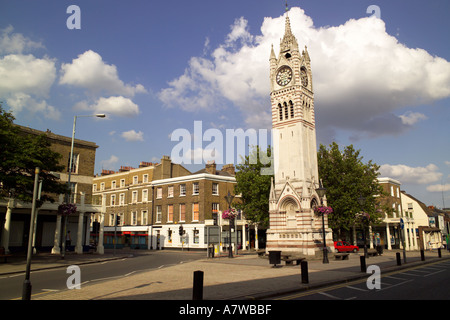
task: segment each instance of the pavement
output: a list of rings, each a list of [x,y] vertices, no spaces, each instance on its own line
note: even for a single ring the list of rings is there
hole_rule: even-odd
[[[349,260],[336,260],[331,256],[328,264],[323,264],[322,259],[307,261],[309,283],[302,283],[301,267],[297,265],[289,266],[281,265],[273,267],[267,258],[258,257],[256,253],[241,252],[232,259],[225,256],[209,258],[202,259],[130,274],[116,279],[82,285],[80,289],[64,290],[31,296],[33,300],[193,300],[193,275],[195,271],[203,271],[203,300],[252,300],[269,299],[281,294],[285,294],[367,278],[370,274],[361,271],[360,261],[361,251],[359,253],[349,253]],[[377,265],[381,270],[381,274],[397,270],[450,259],[450,253],[442,248],[440,259],[437,251],[425,251],[425,261],[421,260],[420,251],[406,251],[406,264],[403,259],[403,251],[385,250],[381,256],[369,257],[366,261],[366,266]],[[77,265],[102,262],[117,259],[131,259],[135,256],[132,251],[117,250],[115,256],[110,251],[103,255],[93,254],[66,254],[65,259],[49,254],[38,254],[33,256],[31,271],[54,268],[66,268],[70,265]],[[0,276],[22,273],[26,270],[26,257],[15,256],[8,259],[7,263],[0,263]],[[400,252],[402,266],[397,266],[396,253]]]

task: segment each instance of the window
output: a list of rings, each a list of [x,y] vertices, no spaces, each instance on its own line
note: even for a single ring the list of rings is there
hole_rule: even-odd
[[[97,184],[93,184],[93,192],[96,192],[97,190]]]
[[[180,216],[179,220],[180,222],[185,221],[185,211],[186,207],[185,204],[180,204]]]
[[[279,120],[282,121],[283,119],[283,113],[282,106],[279,102],[278,106],[279,112]]]
[[[212,218],[214,221],[214,225],[218,225],[218,219],[219,207],[219,203],[212,203]]]
[[[156,197],[157,199],[161,199],[162,197],[162,189],[160,186],[158,189],[157,187],[157,192]]]
[[[194,182],[193,185],[193,195],[198,195],[199,193],[199,184],[198,182]]]
[[[285,119],[288,119],[289,115],[287,103],[285,102],[284,102],[283,106],[284,104],[285,114]]]
[[[120,187],[125,187],[125,179],[121,179],[120,182]]]
[[[137,191],[133,191],[132,194],[132,203],[137,203],[138,199],[138,193]]]
[[[111,189],[115,189],[116,187],[116,182],[114,179],[111,183]]]
[[[194,244],[198,244],[199,242],[199,229],[198,231],[195,227],[193,231],[194,237]]]
[[[122,192],[119,196],[119,205],[125,205],[125,194],[123,193]]]
[[[180,187],[180,196],[185,196],[186,194],[186,186],[185,184],[181,184]]]
[[[148,174],[144,174],[143,177],[143,183],[148,183]]]
[[[141,225],[147,225],[148,223],[148,212],[147,210],[143,210],[141,213]]]
[[[215,195],[219,195],[219,184],[217,183],[213,183],[212,186],[212,194]]]
[[[168,189],[168,197],[173,197],[174,195],[174,188],[173,186],[169,186]]]
[[[105,184],[103,181],[100,185],[100,191],[104,191],[105,189]]]
[[[393,186],[389,187],[391,188],[391,196],[394,197],[394,187]]]
[[[137,212],[135,211],[134,210],[131,214],[131,225],[137,225]]]
[[[161,222],[161,217],[162,213],[161,206],[157,205],[159,206],[156,206],[156,222]]]
[[[110,205],[112,206],[116,205],[116,195],[111,195],[110,201]]]
[[[290,106],[290,110],[291,118],[294,118],[294,106],[292,101],[289,101]]]
[[[193,203],[193,213],[192,220],[194,221],[198,221],[199,219],[199,203]]]
[[[169,222],[173,222],[173,204],[169,204],[171,205],[168,205],[168,219],[167,221]]]
[[[79,158],[79,154],[73,153],[72,162],[72,167],[70,171],[72,172],[70,173],[78,173],[78,166]],[[69,171],[70,165],[70,152],[68,158],[67,171]]]
[[[147,202],[148,200],[148,191],[149,190],[146,189],[142,190],[142,200],[143,202]]]
[[[109,224],[110,226],[114,226],[115,224],[115,214],[110,214]]]
[[[138,176],[133,176],[133,184],[138,184]]]

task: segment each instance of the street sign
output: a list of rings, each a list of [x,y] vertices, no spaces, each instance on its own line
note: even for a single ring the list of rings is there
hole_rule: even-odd
[[[403,231],[404,228],[404,222],[402,218],[400,220],[400,226]]]

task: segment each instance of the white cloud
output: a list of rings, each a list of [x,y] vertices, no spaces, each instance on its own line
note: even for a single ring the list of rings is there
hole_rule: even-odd
[[[408,48],[386,32],[386,25],[381,19],[371,18],[352,19],[340,26],[315,28],[312,20],[299,8],[292,8],[289,13],[292,28],[301,49],[307,44],[312,65],[317,119],[319,127],[345,129],[374,135],[383,134],[398,134],[409,128],[418,121],[425,119],[423,115],[412,113],[396,116],[395,112],[407,106],[411,107],[450,96],[450,63],[442,58],[432,56],[424,50]],[[208,58],[192,57],[183,75],[170,82],[168,87],[159,92],[159,97],[167,106],[180,108],[187,111],[204,110],[216,111],[230,101],[239,108],[248,126],[267,127],[271,125],[270,105],[269,58],[271,43],[278,54],[280,40],[284,33],[285,17],[265,18],[261,28],[261,35],[257,36],[250,34],[245,18],[237,18],[223,44],[217,47]]]
[[[105,168],[111,169],[119,160],[118,156],[112,155],[111,156],[109,159],[101,161],[102,167],[107,167]]]
[[[39,42],[35,42],[19,33],[13,33],[14,27],[10,25],[4,29],[0,29],[0,54],[7,54],[18,53],[20,54],[28,50],[40,48],[44,48],[43,44]]]
[[[408,125],[413,125],[418,122],[422,120],[426,120],[428,118],[423,114],[421,113],[408,111],[404,114],[399,116],[401,119],[403,124]]]
[[[139,107],[134,102],[127,98],[120,96],[113,96],[106,98],[102,97],[90,105],[86,101],[82,101],[76,104],[74,108],[78,110],[88,110],[94,113],[105,113],[108,119],[111,115],[115,116],[119,116],[132,117],[139,115]]]
[[[438,185],[431,185],[426,187],[427,191],[432,192],[443,192],[450,191],[450,184],[444,184],[446,185],[440,184],[436,184]]]
[[[105,92],[109,94],[126,96],[131,97],[138,93],[147,93],[146,89],[140,84],[133,86],[125,83],[119,79],[117,69],[115,65],[109,65],[105,63],[100,55],[92,50],[89,50],[79,55],[78,58],[72,60],[72,63],[62,64],[61,69],[62,74],[59,83],[64,84],[71,85],[89,90],[90,92],[97,93]]]
[[[402,183],[422,184],[426,184],[430,183],[435,182],[441,179],[442,173],[438,172],[439,168],[434,164],[430,164],[425,167],[412,167],[402,164],[396,165],[382,164],[379,170],[382,176],[390,177],[398,180]]]
[[[124,132],[120,135],[127,141],[144,141],[143,134],[143,132],[142,131],[136,132],[135,130],[132,130]]]
[[[0,58],[0,97],[5,99],[6,104],[16,116],[23,111],[33,115],[43,114],[45,118],[55,120],[60,120],[61,113],[54,107],[49,105],[45,99],[48,98],[50,89],[56,78],[56,74],[55,61],[47,57],[41,59],[37,58],[32,55],[10,54]]]

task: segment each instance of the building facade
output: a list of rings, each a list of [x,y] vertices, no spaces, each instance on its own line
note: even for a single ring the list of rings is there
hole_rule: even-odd
[[[67,229],[70,233],[71,244],[68,249],[81,253],[86,249],[89,244],[90,213],[101,212],[101,206],[92,203],[92,183],[94,175],[95,155],[98,146],[92,142],[75,139],[74,143],[73,162],[71,176],[72,203],[76,204],[78,211],[67,218]],[[12,198],[0,201],[1,245],[7,252],[23,251],[27,248],[31,211],[31,203],[25,203]],[[59,254],[64,237],[62,227],[64,220],[62,216],[58,214],[58,206],[65,200],[63,195],[53,195],[55,203],[44,203],[37,211],[37,216],[33,246],[39,251],[50,251],[55,254]],[[48,130],[44,132],[26,127],[19,126],[21,134],[34,135],[40,135],[45,134],[51,145],[52,150],[61,154],[60,164],[65,167],[64,171],[59,173],[61,183],[68,183],[69,162],[71,147],[71,138],[55,134]]]
[[[228,241],[228,223],[221,219],[221,212],[229,207],[224,197],[229,193],[234,194],[235,178],[234,165],[224,165],[221,170],[216,170],[216,163],[209,163],[200,171],[192,173],[179,164],[174,164],[168,156],[164,156],[159,163],[141,163],[140,168],[121,167],[120,172],[113,172],[104,170],[101,176],[94,178],[93,187],[94,196],[98,199],[104,199],[106,210],[104,225],[104,246],[110,248],[114,246],[114,239],[117,248],[126,247],[148,249],[206,249],[210,243],[216,245],[217,251],[223,248]],[[248,235],[245,228],[246,222],[242,217],[238,217],[232,236],[233,242],[242,247],[247,243]],[[99,220],[98,215],[94,220]]]
[[[280,45],[280,50],[277,58],[272,46],[270,57],[270,72],[273,138],[274,150],[274,161],[275,177],[271,187],[269,207],[270,227],[267,231],[267,250],[295,251],[308,256],[320,254],[323,250],[323,238],[322,231],[325,226],[326,232],[327,247],[332,245],[332,233],[326,217],[324,227],[321,218],[314,213],[314,208],[320,205],[322,200],[326,206],[326,198],[320,199],[316,191],[319,185],[317,157],[315,112],[311,62],[307,49],[300,51],[296,37],[292,33],[288,13],[286,13],[285,24],[285,33]]]

